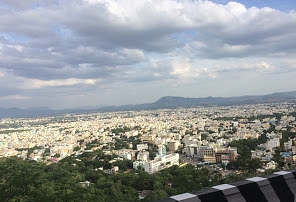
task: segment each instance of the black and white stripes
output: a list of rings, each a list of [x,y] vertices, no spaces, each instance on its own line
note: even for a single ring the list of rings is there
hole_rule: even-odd
[[[160,202],[226,202],[288,202],[292,202],[296,201],[296,168],[295,170],[283,171],[276,172],[272,174],[260,177],[255,177],[240,181],[228,184],[223,184],[209,188],[203,189],[198,191],[194,191],[190,193],[185,193],[178,195],[172,196],[166,199],[158,200]]]

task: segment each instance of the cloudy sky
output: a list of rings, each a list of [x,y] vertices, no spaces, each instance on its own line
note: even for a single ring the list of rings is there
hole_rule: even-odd
[[[85,106],[133,104],[153,102],[165,95],[193,97],[251,95],[266,94],[283,91],[294,91],[296,86],[296,0],[244,0],[239,1],[213,0],[73,0],[0,0],[0,107],[18,107],[23,108],[45,106],[57,109]]]

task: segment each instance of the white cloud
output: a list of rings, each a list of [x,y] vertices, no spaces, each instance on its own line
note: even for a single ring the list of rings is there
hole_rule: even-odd
[[[183,61],[172,61],[172,72],[170,72],[170,74],[179,76],[184,77],[192,76],[190,75],[191,73],[191,66],[188,61],[188,58]]]
[[[60,80],[49,80],[47,81],[35,79],[25,79],[24,81],[24,85],[21,87],[27,89],[32,89],[50,87],[67,86],[71,86],[80,84],[89,85],[95,85],[98,81],[94,79],[86,79],[68,78],[70,79]]]
[[[234,45],[224,44],[223,47],[224,51],[225,51],[231,54],[235,54],[237,52],[241,52],[239,53],[247,51],[252,47],[249,45]]]
[[[24,100],[31,99],[31,97],[20,95],[10,95],[8,96],[3,96],[1,97],[0,95],[0,100]]]
[[[271,66],[273,65],[266,63],[268,62],[261,61],[263,62],[261,62],[258,64],[257,65],[258,68],[265,70],[270,70],[274,68],[274,67]]]
[[[196,62],[191,61],[187,58],[179,58],[179,60],[173,60],[171,64],[172,68],[170,74],[182,80],[183,79],[194,79],[202,77],[205,78],[209,78],[213,79],[217,77],[217,72],[218,74],[219,70],[214,68],[209,68],[201,65]]]
[[[19,45],[8,45],[0,44],[0,50],[3,50],[5,48],[14,49],[18,51],[18,52],[22,52],[23,50],[23,46]]]

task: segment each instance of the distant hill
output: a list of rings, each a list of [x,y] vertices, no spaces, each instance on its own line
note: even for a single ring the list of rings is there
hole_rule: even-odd
[[[225,106],[234,105],[253,104],[270,103],[274,103],[289,102],[296,103],[296,90],[291,92],[283,92],[270,94],[266,95],[246,96],[224,97],[216,97],[194,98],[189,98],[173,96],[166,96],[161,98],[153,103],[142,104],[134,105],[125,105],[108,107],[104,107],[99,110],[102,111],[112,111],[135,110],[147,110],[171,108],[177,108],[181,107],[186,108],[201,106]]]
[[[168,96],[160,98],[159,100],[152,104],[154,104],[161,106],[170,108],[173,107],[185,107],[204,106],[208,106],[219,105],[217,106],[226,105],[232,105],[251,104],[268,103],[291,102],[296,102],[296,90],[291,92],[273,93],[273,94],[254,96],[239,96],[223,98],[224,97],[216,97],[196,98],[192,98],[176,97]]]
[[[171,108],[169,109],[182,107],[186,108],[202,106],[219,106],[251,104],[273,103],[277,103],[286,102],[296,103],[296,91],[289,92],[282,92],[269,94],[265,95],[247,96],[223,97],[216,97],[194,98],[188,98],[173,96],[166,96],[161,98],[155,102],[151,103],[132,105],[108,106],[87,107],[83,107],[71,109],[59,110],[53,110],[49,108],[45,107],[31,108],[27,109],[11,108],[6,109],[4,108],[0,108],[0,118],[12,118],[31,117],[52,116],[65,114],[70,113],[89,113],[98,112],[119,111],[142,110],[149,110]]]

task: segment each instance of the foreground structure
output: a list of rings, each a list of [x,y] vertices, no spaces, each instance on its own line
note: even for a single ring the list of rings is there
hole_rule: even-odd
[[[296,201],[296,169],[293,170],[276,172],[272,174],[260,177],[255,177],[240,181],[228,184],[224,184],[200,190],[173,196],[169,198],[157,201],[160,202],[257,202],[280,202],[278,201],[287,202],[292,202]]]

